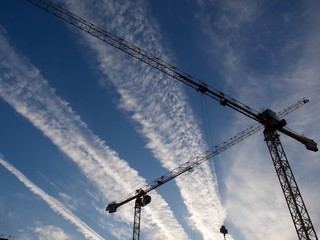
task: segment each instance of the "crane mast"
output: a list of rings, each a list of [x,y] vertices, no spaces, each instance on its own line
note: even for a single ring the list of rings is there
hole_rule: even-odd
[[[297,187],[291,170],[287,160],[279,138],[277,132],[278,131],[299,141],[304,144],[307,149],[313,151],[318,151],[317,144],[311,139],[306,138],[288,129],[284,128],[286,124],[285,120],[280,120],[276,114],[268,109],[261,113],[243,103],[208,85],[181,70],[146,51],[123,39],[99,27],[47,0],[26,0],[29,2],[72,25],[87,33],[143,62],[165,74],[212,98],[217,101],[223,106],[227,106],[241,113],[263,125],[265,129],[265,139],[272,159],[276,168],[276,172],[280,181],[281,186],[284,192],[286,201],[288,205],[299,239],[318,239],[310,218],[303,203],[301,194]],[[290,194],[286,195],[289,188]],[[136,198],[134,196],[130,201]],[[283,167],[277,168],[281,165]],[[297,215],[302,217],[296,217]]]
[[[287,158],[282,145],[280,141],[279,136],[275,130],[269,129],[265,129],[264,132],[265,140],[268,146],[268,147],[274,167],[277,173],[278,178],[290,212],[296,231],[300,240],[313,240],[318,239],[306,207],[290,166],[289,162]]]

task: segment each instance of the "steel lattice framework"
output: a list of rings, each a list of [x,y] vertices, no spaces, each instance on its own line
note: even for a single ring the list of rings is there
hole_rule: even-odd
[[[300,240],[314,240],[318,239],[306,207],[303,200],[289,163],[282,145],[280,141],[279,136],[276,131],[265,129],[264,132],[265,140],[268,146],[272,161],[275,169],[284,195],[295,227]]]
[[[139,202],[138,197],[135,202],[134,211],[134,218],[133,235],[133,240],[139,240],[140,236],[140,228],[141,212],[141,206]]]

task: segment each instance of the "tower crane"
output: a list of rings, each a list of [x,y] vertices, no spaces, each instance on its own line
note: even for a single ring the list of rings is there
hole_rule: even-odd
[[[299,239],[304,239],[309,240],[318,239],[300,192],[297,185],[287,158],[280,140],[278,131],[304,144],[307,149],[313,151],[318,151],[316,142],[284,127],[287,121],[278,117],[275,112],[269,109],[261,113],[257,111],[245,104],[218,90],[206,84],[194,77],[133,44],[82,18],[47,0],[26,0],[29,2],[87,33],[143,62],[178,81],[179,81],[217,101],[223,106],[229,107],[263,125],[264,129],[264,137],[284,195]],[[144,193],[140,193],[142,200],[141,204],[143,205],[149,200],[144,198]]]
[[[140,230],[141,208],[147,205],[151,202],[151,197],[147,193],[188,171],[192,171],[195,167],[219,154],[262,129],[263,129],[263,125],[259,123],[254,124],[236,135],[221,143],[213,147],[200,156],[198,156],[192,161],[188,161],[164,175],[160,177],[140,188],[125,198],[119,201],[115,201],[110,203],[106,208],[109,213],[113,213],[117,211],[117,208],[135,199],[134,213],[133,236],[133,240],[139,240]],[[282,117],[293,111],[298,108],[310,101],[304,98],[296,103],[279,112],[277,116]]]

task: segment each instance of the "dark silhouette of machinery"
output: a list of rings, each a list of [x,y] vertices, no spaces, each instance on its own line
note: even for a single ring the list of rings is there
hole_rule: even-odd
[[[264,127],[264,137],[266,142],[284,195],[295,227],[299,239],[313,240],[318,238],[308,213],[287,158],[280,140],[278,131],[304,144],[307,149],[313,151],[318,151],[317,144],[312,140],[296,133],[286,128],[286,121],[270,109],[260,113],[247,105],[204,83],[183,71],[138,47],[131,43],[97,26],[53,3],[47,0],[26,0],[29,2],[87,33],[143,62],[178,81],[179,81],[217,101],[223,106],[229,107],[239,112],[256,121]],[[109,204],[106,210],[111,213],[116,211],[118,207],[136,198],[135,213],[140,218],[140,208],[152,200],[144,194],[148,193],[139,189],[133,197],[119,202],[113,202]],[[192,163],[187,163],[176,171],[174,170],[169,174],[167,179],[159,179],[147,188],[148,192],[152,190],[156,187],[176,177],[176,174],[180,175],[182,171],[186,171],[199,164],[199,160]],[[136,228],[140,227],[140,221],[138,221]],[[208,159],[208,157],[204,157],[204,161]]]
[[[15,237],[11,236],[4,234],[0,233],[0,240],[14,240],[14,238]]]
[[[224,225],[222,225],[220,229],[220,234],[221,232],[224,236],[224,239],[226,240],[226,234],[228,234],[228,230],[226,229]]]
[[[145,185],[134,192],[127,197],[119,201],[112,202],[108,205],[106,209],[109,213],[113,213],[117,211],[117,208],[133,200],[136,200],[134,208],[133,240],[139,239],[140,232],[140,228],[141,208],[145,206],[151,202],[151,197],[147,193],[153,190],[167,182],[188,171],[192,171],[195,167],[224,151],[243,140],[262,129],[263,129],[263,125],[258,123],[254,125],[249,127],[236,135],[221,143],[213,147],[200,156],[197,156],[193,161],[189,161],[183,164],[164,175]],[[303,98],[303,99],[281,111],[276,116],[282,117],[302,106],[308,102],[308,99]]]

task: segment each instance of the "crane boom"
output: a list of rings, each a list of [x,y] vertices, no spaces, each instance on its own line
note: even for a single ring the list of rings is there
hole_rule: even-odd
[[[203,156],[198,156],[195,160],[186,162],[164,175],[156,179],[150,183],[139,189],[135,191],[135,192],[124,199],[118,202],[115,201],[110,203],[105,209],[110,213],[116,212],[117,208],[141,196],[141,193],[145,194],[157,188],[167,182],[171,180],[188,171],[192,170],[197,166],[213,157],[226,150],[232,146],[250,136],[263,128],[262,124],[255,124],[233,137],[215,146],[210,150],[206,152]]]
[[[53,3],[48,0],[25,0],[31,3],[85,32],[110,45],[122,51],[160,71],[204,94],[217,101],[223,106],[227,106],[263,124],[260,113],[247,105],[222,92],[177,68],[133,44],[82,18]],[[317,151],[317,144],[311,139],[304,137],[302,137],[288,129],[284,130],[277,130],[299,141],[305,145],[308,150]]]
[[[195,160],[186,162],[164,175],[156,179],[150,183],[141,188],[137,190],[132,194],[118,202],[114,201],[107,205],[106,211],[110,213],[116,212],[117,208],[135,199],[136,199],[160,186],[184,173],[191,170],[197,166],[224,151],[248,137],[261,130],[264,126],[259,123],[254,124],[236,135],[221,143],[213,147],[207,151],[201,156],[196,157]],[[282,117],[309,102],[305,97],[294,104],[279,112],[278,116]]]
[[[102,28],[97,26],[90,22],[74,14],[47,0],[26,0],[33,4],[59,18],[76,27],[89,34],[114,47],[149,65],[168,75],[173,78],[214,99],[221,103],[224,106],[228,106],[257,121],[259,121],[258,116],[259,112],[251,108],[245,104],[210,86],[170,64],[166,62],[146,51],[138,47],[122,38],[118,37]]]

